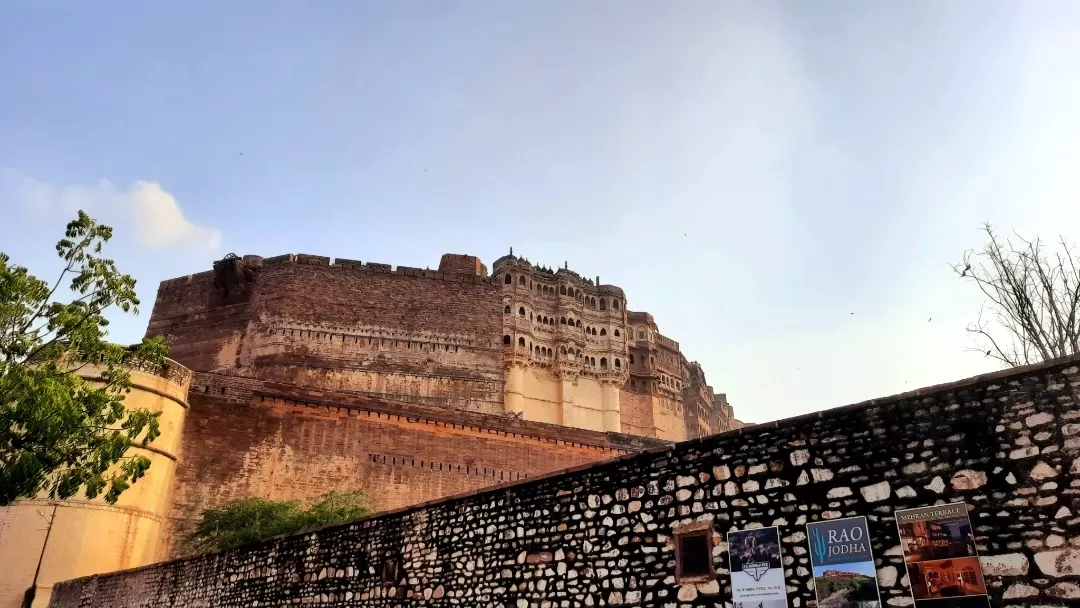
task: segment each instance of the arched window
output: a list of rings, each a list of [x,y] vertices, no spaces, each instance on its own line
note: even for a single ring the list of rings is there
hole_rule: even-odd
[[[576,352],[576,356],[580,358],[582,355],[582,353],[580,349],[579,348]]]
[[[592,358],[590,358],[590,363],[593,367],[594,366],[596,365],[596,361],[594,357]]]
[[[562,355],[566,355],[567,354],[567,350],[565,346],[561,347],[560,351]]]
[[[519,310],[519,315],[523,317],[526,315],[524,307],[520,307]]]
[[[560,295],[567,295],[567,291],[565,285],[561,285],[563,286],[560,286]]]
[[[607,369],[607,359],[602,357],[600,361],[600,365],[601,369]]]
[[[597,335],[597,331],[595,327],[593,328],[592,329],[592,335],[596,336]]]
[[[601,298],[599,302],[599,309],[603,311],[604,310],[606,310],[606,299],[602,298]]]
[[[635,355],[631,354],[629,356],[629,361],[632,366],[634,363],[634,356]]]
[[[526,285],[526,280],[525,276],[521,275],[519,279],[519,285],[523,286]]]
[[[511,307],[508,305],[506,305],[504,309],[504,314],[510,314],[511,312]]]
[[[615,329],[614,331],[614,335],[615,337],[619,337],[620,336],[620,332],[619,329]]]
[[[520,347],[524,347],[526,346],[525,339],[524,337],[520,337],[518,341],[519,348]]]
[[[605,328],[601,328],[600,331],[600,336],[606,336],[606,330]]]
[[[566,325],[567,323],[567,321],[565,317],[561,317],[560,320],[560,324],[562,325]]]
[[[619,308],[619,301],[616,299],[612,299],[612,309],[614,310],[618,310]]]
[[[621,363],[619,359],[617,357],[614,361],[614,367],[617,369],[621,369]]]
[[[541,350],[539,346],[536,346],[534,351],[536,356],[539,357],[540,357],[541,353]]]
[[[582,326],[581,321],[579,320],[576,321],[576,326],[577,328],[581,328]]]
[[[511,343],[511,337],[508,335],[504,335],[503,338],[503,345],[510,345]]]
[[[506,274],[504,280],[504,284],[511,285],[513,281],[512,280],[512,275],[508,274]]]

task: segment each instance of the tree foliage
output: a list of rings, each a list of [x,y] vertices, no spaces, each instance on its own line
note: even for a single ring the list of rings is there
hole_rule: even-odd
[[[132,348],[106,342],[108,321],[103,314],[111,308],[137,315],[139,302],[135,292],[135,279],[118,271],[113,261],[100,256],[103,244],[110,240],[113,231],[80,211],[55,248],[64,265],[55,283],[50,286],[0,252],[0,507],[20,498],[32,498],[45,489],[51,498],[66,499],[82,492],[89,499],[103,494],[106,501],[114,504],[122,492],[145,474],[151,463],[147,457],[124,455],[134,442],[148,443],[159,435],[158,413],[126,409],[122,401],[131,387],[130,368],[135,367],[156,371],[163,367],[167,349],[161,340],[147,340]],[[98,379],[91,384],[79,374],[90,365]],[[53,299],[64,285],[72,300],[64,302]]]
[[[288,501],[253,498],[236,499],[217,507],[205,510],[195,530],[188,537],[189,546],[199,552],[224,550],[257,541],[310,528],[344,522],[370,513],[366,496],[360,489],[346,492],[331,491],[323,495],[306,508],[298,501]]]
[[[989,239],[981,251],[967,250],[961,263],[953,267],[961,278],[975,283],[988,299],[976,322],[967,327],[975,341],[975,350],[1008,366],[1031,364],[1080,352],[1080,261],[1074,253],[1074,247],[1062,238],[1050,249],[1039,239],[1029,240],[1019,237],[1002,240],[988,223],[983,228]]]

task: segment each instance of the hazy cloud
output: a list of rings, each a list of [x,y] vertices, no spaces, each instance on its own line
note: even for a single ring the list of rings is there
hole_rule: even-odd
[[[201,251],[215,251],[220,248],[222,237],[220,230],[194,223],[185,216],[176,198],[156,182],[136,181],[125,189],[119,189],[111,181],[102,179],[93,185],[75,185],[59,186],[22,175],[12,170],[4,170],[0,175],[0,192],[5,199],[10,197],[15,206],[35,215],[47,217],[61,216],[68,220],[80,209],[108,223],[129,226],[139,243],[154,248],[188,248]]]

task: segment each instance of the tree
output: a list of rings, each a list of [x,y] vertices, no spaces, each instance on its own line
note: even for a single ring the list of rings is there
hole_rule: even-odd
[[[224,550],[257,541],[310,528],[344,522],[370,513],[366,496],[360,489],[346,492],[332,491],[322,495],[312,504],[306,508],[298,501],[287,501],[258,498],[245,498],[233,500],[217,507],[204,510],[202,516],[193,533],[188,536],[188,544],[198,552]]]
[[[1039,362],[1080,352],[1080,261],[1073,252],[1074,248],[1062,237],[1057,244],[1058,251],[1049,252],[1040,239],[1028,240],[1018,236],[1016,245],[1009,239],[1001,241],[990,224],[984,224],[988,240],[981,251],[967,250],[961,263],[953,267],[961,278],[975,283],[987,298],[976,322],[968,326],[968,330],[974,337],[976,350],[1011,367]]]
[[[0,507],[20,498],[33,498],[45,489],[52,499],[67,499],[81,491],[88,499],[102,495],[110,505],[148,470],[151,461],[144,456],[126,457],[127,449],[137,441],[144,445],[159,436],[158,413],[126,409],[122,401],[131,387],[130,370],[135,367],[159,372],[165,363],[166,345],[158,338],[130,348],[108,343],[106,311],[115,307],[124,313],[139,313],[134,278],[120,273],[112,260],[101,257],[102,245],[111,239],[112,230],[80,211],[55,248],[65,266],[52,286],[30,274],[26,268],[10,264],[10,257],[0,252]],[[57,291],[69,279],[70,302],[54,301]],[[89,383],[79,373],[91,365],[98,380]]]

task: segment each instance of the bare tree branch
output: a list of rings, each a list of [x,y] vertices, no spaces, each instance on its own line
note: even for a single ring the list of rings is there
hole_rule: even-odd
[[[976,321],[966,329],[973,335],[975,350],[1008,366],[1024,365],[1080,352],[1080,266],[1071,246],[1063,237],[1059,242],[1061,251],[1048,256],[1040,239],[1027,240],[1017,235],[1017,246],[1010,239],[1000,240],[989,223],[982,227],[988,238],[982,250],[965,252],[962,263],[952,267],[961,279],[975,283],[987,300]],[[992,320],[983,315],[988,304]]]

